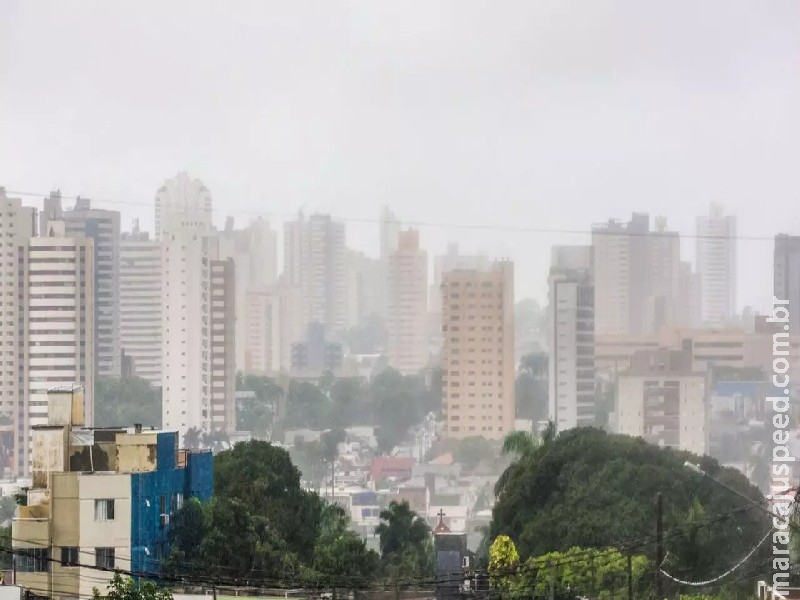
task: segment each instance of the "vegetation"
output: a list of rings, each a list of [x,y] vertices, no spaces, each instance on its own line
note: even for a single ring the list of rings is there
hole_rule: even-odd
[[[699,578],[712,576],[728,569],[731,557],[743,556],[758,543],[769,526],[767,515],[757,509],[743,510],[742,499],[733,494],[721,493],[719,485],[684,468],[686,459],[698,464],[709,474],[758,502],[763,502],[763,497],[740,472],[722,467],[713,459],[657,447],[638,439],[620,435],[610,435],[600,430],[584,428],[566,431],[551,442],[537,447],[512,466],[503,489],[493,510],[492,537],[505,534],[515,540],[521,557],[526,560],[553,552],[569,552],[572,547],[610,548],[624,540],[640,540],[652,534],[656,492],[662,493],[665,508],[664,528],[671,533],[665,541],[671,570]]]
[[[115,573],[108,587],[108,591],[105,595],[101,595],[97,587],[93,588],[93,600],[172,600],[173,597],[171,592],[165,588],[159,587],[156,583],[149,581],[134,582],[130,577],[123,578],[119,573]]]
[[[278,573],[312,582],[330,583],[345,576],[349,584],[356,587],[374,575],[380,563],[377,554],[367,549],[364,541],[348,529],[348,518],[341,509],[328,505],[315,494],[301,489],[299,472],[285,451],[260,440],[240,444],[217,455],[214,468],[215,494],[210,502],[202,504],[195,500],[186,503],[176,516],[170,531],[171,553],[165,567],[170,574],[180,576],[211,575],[228,580],[260,581],[270,573]]]
[[[500,495],[514,472],[520,469],[524,463],[530,459],[538,448],[552,442],[555,437],[555,424],[548,421],[547,427],[539,434],[531,432],[515,431],[507,434],[503,441],[502,453],[514,457],[510,465],[502,472],[495,485],[495,496]]]
[[[534,422],[546,420],[549,414],[548,399],[548,355],[543,352],[534,352],[521,357],[518,369],[515,386],[516,412],[518,418],[532,419]]]
[[[256,439],[267,439],[270,435],[273,423],[273,415],[277,412],[277,408],[283,395],[283,389],[272,379],[268,377],[252,375],[245,375],[238,373],[236,379],[236,391],[249,391],[254,393],[254,397],[238,400],[236,408],[236,431],[248,431]]]
[[[375,530],[380,539],[381,561],[384,572],[388,577],[395,579],[404,579],[432,575],[434,570],[434,562],[433,541],[430,529],[424,519],[411,510],[407,501],[399,503],[393,501],[380,515],[381,522]]]
[[[490,461],[497,458],[497,452],[490,442],[481,436],[471,436],[459,441],[455,448],[453,453],[455,462],[460,463],[466,470],[472,470],[482,462],[486,461]]]
[[[111,378],[107,377],[97,377],[95,381],[95,426],[102,427],[127,426],[137,423],[147,427],[161,427],[162,408],[161,403],[161,390],[150,385],[148,381],[138,377]]]

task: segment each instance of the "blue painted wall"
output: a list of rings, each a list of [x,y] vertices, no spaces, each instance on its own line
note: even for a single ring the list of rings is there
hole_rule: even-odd
[[[157,462],[155,471],[131,474],[131,571],[138,574],[160,574],[163,562],[169,554],[168,536],[169,525],[161,521],[162,507],[165,514],[174,514],[177,494],[182,494],[184,503],[191,497],[196,497],[202,501],[210,499],[213,489],[213,458],[210,452],[188,454],[186,468],[176,468],[177,434],[173,432],[158,433],[157,442]]]

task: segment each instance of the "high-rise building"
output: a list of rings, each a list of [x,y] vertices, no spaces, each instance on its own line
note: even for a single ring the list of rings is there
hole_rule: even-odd
[[[212,213],[212,197],[207,187],[198,179],[190,179],[187,173],[179,172],[175,178],[166,180],[157,192],[155,200],[155,239],[159,240],[166,223],[172,214],[191,213],[211,223]]]
[[[513,262],[504,261],[495,263],[487,270],[455,270],[444,273],[442,288],[443,316],[442,334],[443,408],[445,415],[445,435],[450,438],[462,439],[466,437],[477,436],[498,440],[513,430],[515,416],[514,311],[514,283]]]
[[[8,474],[17,470],[17,443],[21,442],[17,427],[20,408],[20,381],[19,376],[20,362],[18,353],[22,351],[21,343],[23,338],[18,326],[23,323],[24,307],[19,303],[20,275],[18,268],[19,248],[36,234],[36,209],[23,206],[20,199],[7,197],[4,187],[0,187],[0,246],[3,250],[0,260],[0,367],[0,413],[8,420],[9,424],[0,426],[0,473]]]
[[[140,232],[137,223],[132,232],[123,234],[120,244],[120,344],[122,352],[127,359],[131,361],[133,374],[146,380],[153,386],[161,387],[162,318],[161,243],[151,239],[147,232]]]
[[[328,333],[332,333],[347,328],[347,267],[344,223],[334,222],[329,215],[312,215],[307,221],[301,213],[296,221],[285,223],[284,238],[284,274],[288,285],[299,287],[302,295],[302,309],[304,328],[313,322],[322,323]]]
[[[645,214],[634,214],[629,222],[614,220],[592,226],[593,264],[593,274],[595,285],[595,321],[597,334],[616,334],[640,332],[645,329],[645,311],[648,276],[647,236],[649,231],[649,217]]]
[[[277,278],[277,243],[276,234],[267,220],[260,218],[254,220],[244,229],[235,230],[233,226],[233,218],[228,218],[224,231],[218,234],[220,259],[232,258],[235,266],[236,336],[236,371],[242,370],[248,372],[247,365],[248,341],[250,337],[249,331],[252,326],[248,319],[249,313],[247,309],[248,295],[252,292],[265,292],[275,285]]]
[[[213,430],[234,431],[236,426],[235,403],[235,386],[236,366],[235,362],[236,336],[236,267],[233,258],[222,260],[210,260],[210,279],[211,301],[210,312],[211,334],[211,426]]]
[[[695,327],[699,325],[700,317],[700,291],[699,278],[688,261],[681,261],[679,268],[679,284],[678,305],[676,311],[676,325],[682,327]]]
[[[427,320],[427,290],[428,284],[427,253],[420,248],[419,232],[414,229],[400,232],[396,249],[388,256],[388,354],[389,364],[403,374],[413,374],[425,367],[428,361]]]
[[[660,349],[634,352],[629,370],[619,374],[617,386],[616,419],[619,433],[640,437],[655,445],[688,451],[701,455],[707,453],[708,443],[708,415],[706,397],[706,373],[692,370],[692,351]]]
[[[162,295],[162,424],[164,428],[178,431],[183,435],[191,427],[208,432],[220,427],[219,413],[230,414],[230,408],[220,408],[221,398],[216,392],[231,389],[229,384],[220,380],[220,374],[230,373],[229,364],[235,364],[235,355],[219,357],[221,343],[225,352],[233,352],[231,344],[235,344],[235,327],[231,327],[228,311],[236,308],[226,287],[233,285],[233,277],[226,268],[220,269],[217,262],[219,253],[218,240],[211,229],[209,216],[203,213],[173,213],[162,229],[161,243]],[[234,404],[235,397],[225,397],[223,403]]]
[[[595,311],[594,306],[594,287],[591,273],[592,263],[592,246],[562,246],[552,248],[551,266],[548,279],[549,289],[548,318],[548,344],[550,351],[548,363],[549,403],[549,417],[559,431],[581,426],[596,425],[594,342]]]
[[[774,297],[788,302],[789,313],[791,317],[789,323],[789,334],[794,335],[800,334],[800,320],[796,317],[800,312],[800,236],[792,236],[784,234],[775,235],[774,250]]]
[[[678,322],[678,310],[680,302],[680,238],[678,232],[668,231],[666,219],[662,217],[655,217],[655,229],[646,237],[647,245],[648,288],[645,292],[646,302],[643,332],[657,332],[663,327],[675,326]]]
[[[94,269],[94,247],[92,239],[67,237],[64,221],[50,221],[47,227],[48,236],[31,238],[19,245],[18,305],[20,404],[16,422],[17,430],[17,471],[28,474],[31,426],[47,424],[48,408],[48,391],[54,388],[74,390],[83,395],[85,423],[93,426],[94,412]]]
[[[701,308],[700,312],[701,324],[705,326],[723,326],[736,312],[737,262],[736,241],[736,217],[723,215],[723,206],[712,203],[708,215],[697,217],[697,250],[696,263],[699,279]]]
[[[62,210],[60,192],[54,192],[44,201],[47,208],[40,217],[41,233],[46,236],[49,226],[51,215],[57,215],[65,224],[67,237],[92,239],[95,253],[94,262],[94,293],[95,373],[100,376],[119,377],[121,373],[119,272],[120,264],[120,213],[116,211],[92,208],[89,199],[76,198],[74,207],[70,210]]]

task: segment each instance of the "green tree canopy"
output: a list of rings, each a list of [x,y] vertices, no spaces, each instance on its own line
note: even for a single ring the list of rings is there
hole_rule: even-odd
[[[95,426],[103,427],[128,426],[137,423],[147,427],[161,427],[161,421],[162,413],[160,388],[153,388],[148,381],[138,377],[115,378],[103,377],[96,377],[95,382]]]
[[[454,460],[462,465],[468,470],[474,469],[480,462],[491,460],[497,457],[497,452],[490,442],[483,437],[479,436],[471,436],[459,441],[454,450]]]
[[[172,600],[172,593],[168,590],[160,587],[152,581],[144,581],[137,583],[128,577],[123,578],[119,573],[115,573],[111,581],[108,586],[108,590],[106,594],[102,596],[98,588],[93,588],[93,600]]]
[[[600,548],[613,547],[622,541],[645,538],[653,532],[655,495],[659,492],[663,495],[665,511],[665,530],[673,533],[667,537],[666,546],[673,557],[685,557],[680,569],[692,569],[697,576],[712,576],[730,566],[730,556],[743,556],[758,543],[769,526],[768,517],[756,508],[745,509],[747,504],[736,495],[725,492],[718,484],[685,468],[684,461],[699,463],[704,470],[757,502],[764,502],[761,493],[738,471],[722,467],[713,459],[649,445],[641,439],[609,434],[597,429],[579,428],[563,432],[553,442],[541,446],[523,458],[511,474],[493,510],[492,537],[506,533],[514,540],[523,559],[555,551],[564,552],[575,546]],[[701,523],[710,535],[678,536],[676,532],[685,532]],[[713,559],[699,564],[691,564],[691,551]],[[687,517],[697,501],[703,507],[704,515]]]
[[[399,502],[392,501],[387,509],[380,512],[380,524],[375,528],[380,540],[381,560],[384,571],[387,575],[394,578],[419,576],[431,574],[433,569],[433,548],[431,531],[424,519],[411,509],[407,501]]]

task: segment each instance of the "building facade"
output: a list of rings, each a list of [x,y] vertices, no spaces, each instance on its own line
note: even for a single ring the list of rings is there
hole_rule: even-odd
[[[181,172],[174,178],[166,180],[156,193],[155,204],[155,239],[160,240],[162,232],[172,214],[191,213],[210,224],[212,219],[212,197],[207,187],[198,179],[190,179],[187,173]]]
[[[47,210],[43,211],[40,217],[40,235],[49,235],[49,223],[56,221],[64,221],[66,237],[92,239],[94,248],[94,299],[95,371],[96,375],[111,377],[119,377],[121,373],[119,294],[120,242],[120,213],[116,211],[92,208],[89,200],[78,197],[73,208],[69,210],[62,210],[60,192],[53,192],[46,202]]]
[[[236,337],[236,266],[232,258],[225,260],[210,260],[210,273],[211,302],[210,311],[211,333],[211,426],[212,430],[234,431],[236,426],[235,403],[235,386],[236,366],[235,361]]]
[[[160,575],[164,559],[169,555],[169,521],[186,500],[194,498],[204,501],[211,497],[213,472],[211,452],[192,453],[178,449],[177,433],[156,431],[87,429],[82,426],[80,411],[69,394],[51,394],[51,409],[47,424],[34,427],[33,484],[27,495],[27,505],[19,507],[12,523],[12,544],[17,555],[16,583],[34,596],[61,599],[91,596],[94,586],[105,592],[105,584],[111,580],[114,569],[150,574],[153,580]]]
[[[619,433],[642,438],[655,445],[689,451],[702,455],[708,452],[708,417],[706,397],[706,374],[692,370],[691,356],[689,352],[659,349],[654,351],[637,352],[633,357],[630,369],[619,375],[617,387],[616,418]]]
[[[442,326],[443,410],[445,417],[445,437],[458,439],[475,436],[499,440],[513,430],[515,414],[514,299],[514,280],[513,263],[502,260],[491,265],[488,270],[456,270],[445,273],[442,284],[443,322]]]
[[[420,248],[419,233],[413,230],[399,232],[397,247],[388,257],[388,352],[389,364],[403,374],[415,374],[428,363],[427,314],[428,261],[426,252]]]
[[[18,313],[18,341],[20,406],[16,418],[16,462],[19,473],[29,474],[29,454],[32,426],[47,424],[48,391],[54,388],[78,388],[84,401],[85,422],[92,426],[94,417],[94,297],[94,248],[92,239],[66,237],[64,221],[51,221],[47,228],[48,236],[32,238],[19,246]]]
[[[559,432],[574,427],[595,425],[595,398],[594,337],[595,318],[594,295],[595,290],[591,274],[591,247],[555,247],[553,253],[549,277],[548,328],[548,346],[550,350],[548,364],[549,406],[549,416]]]
[[[711,204],[708,216],[697,217],[697,247],[696,262],[699,279],[701,308],[700,315],[702,326],[722,326],[736,313],[737,266],[736,237],[736,217],[724,215],[722,206],[718,204]]]
[[[774,297],[788,302],[789,313],[792,317],[789,323],[789,331],[791,335],[800,335],[800,319],[793,316],[800,313],[800,236],[793,236],[780,234],[775,236],[774,249]]]
[[[132,232],[123,234],[120,246],[120,340],[121,351],[127,359],[131,361],[133,374],[146,380],[153,386],[161,387],[162,383],[161,353],[162,349],[162,298],[161,243],[150,238],[148,233],[139,231],[137,226]]]

